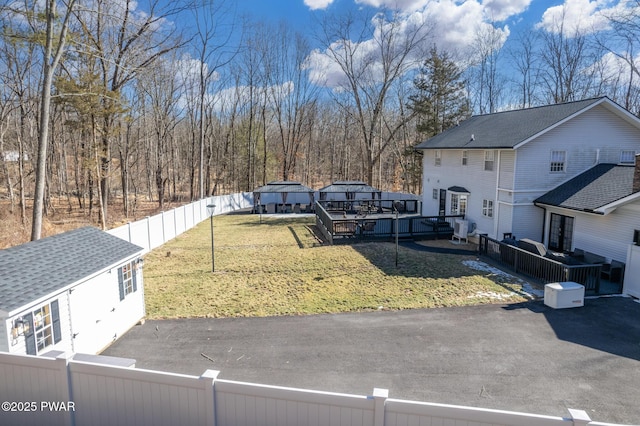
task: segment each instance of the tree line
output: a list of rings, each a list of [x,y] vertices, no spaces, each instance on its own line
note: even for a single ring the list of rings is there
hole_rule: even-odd
[[[32,227],[32,239],[39,239],[42,218],[51,208],[53,200],[62,200],[71,209],[80,209],[105,228],[115,201],[125,218],[134,214],[140,200],[154,200],[160,209],[168,201],[186,201],[212,195],[252,190],[273,180],[295,180],[316,188],[337,180],[362,180],[383,190],[421,193],[421,159],[412,146],[464,120],[472,113],[486,113],[606,95],[634,113],[640,112],[639,74],[634,55],[640,33],[638,15],[632,12],[610,17],[608,36],[566,28],[562,19],[553,30],[532,29],[504,43],[504,32],[492,26],[478,27],[473,43],[461,50],[449,51],[440,48],[433,21],[412,19],[394,11],[370,16],[359,10],[320,18],[305,34],[284,23],[276,25],[234,15],[233,2],[134,0],[19,0],[0,4],[0,184],[11,211]],[[33,205],[33,216],[28,218],[27,205]]]

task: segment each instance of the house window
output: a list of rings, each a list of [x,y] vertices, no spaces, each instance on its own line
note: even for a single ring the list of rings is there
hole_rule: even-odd
[[[484,170],[487,171],[491,171],[494,169],[495,151],[491,150],[486,150],[488,151],[484,151]]]
[[[450,214],[455,215],[465,215],[467,206],[467,195],[465,194],[452,193],[451,196]]]
[[[484,199],[483,202],[482,215],[486,217],[493,217],[493,200]]]
[[[468,151],[464,150],[463,152],[462,150],[462,156],[461,163],[464,167],[465,166],[468,164]]]
[[[566,155],[566,151],[552,151],[551,153],[550,172],[564,172],[565,170]]]
[[[622,150],[620,156],[620,164],[629,164],[634,165],[635,163],[635,151],[631,150]]]
[[[137,262],[133,261],[124,265],[118,269],[119,290],[120,296],[120,300],[124,300],[126,296],[136,291],[137,290],[136,279],[135,267]]]
[[[442,161],[441,154],[441,150],[435,150],[435,163],[434,161],[435,166],[440,166],[441,164],[441,159]]]
[[[432,194],[432,198],[436,200],[438,199],[438,189],[433,189]]]
[[[44,304],[37,309],[23,316],[22,320],[28,324],[25,328],[25,344],[27,354],[33,355],[37,355],[47,348],[61,340],[61,333],[59,307],[58,301],[56,299],[50,303]]]

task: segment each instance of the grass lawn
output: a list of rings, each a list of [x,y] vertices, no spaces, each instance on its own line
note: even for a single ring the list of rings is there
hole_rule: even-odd
[[[489,303],[496,300],[514,302],[525,300],[519,282],[511,282],[506,278],[466,267],[462,262],[476,257],[422,252],[400,248],[398,268],[395,264],[395,245],[389,241],[332,246],[319,244],[310,229],[315,223],[315,218],[282,219],[264,216],[260,225],[258,215],[223,215],[214,217],[215,251],[215,272],[211,273],[211,248],[210,225],[208,220],[147,255],[144,270],[147,317],[153,319],[168,318],[203,317],[266,316],[328,313],[385,309],[408,309]]]

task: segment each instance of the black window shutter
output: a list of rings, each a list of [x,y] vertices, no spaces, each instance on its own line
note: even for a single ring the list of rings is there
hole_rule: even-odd
[[[36,345],[35,334],[33,319],[33,315],[30,313],[23,316],[23,320],[27,321],[28,327],[28,331],[25,336],[26,353],[30,355],[37,355]]]
[[[133,292],[136,292],[137,290],[137,269],[133,268],[132,269],[132,282]]]
[[[118,267],[118,277],[119,289],[120,301],[124,300],[125,295],[123,277],[123,270],[121,266],[119,269]]]
[[[52,320],[53,336],[54,344],[60,342],[62,338],[61,333],[61,327],[60,320],[59,307],[58,300],[54,300],[56,301],[51,302],[51,314]]]

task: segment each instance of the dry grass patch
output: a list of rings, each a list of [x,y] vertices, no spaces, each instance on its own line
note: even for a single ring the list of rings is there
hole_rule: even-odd
[[[476,257],[428,253],[400,248],[399,265],[395,267],[395,246],[391,243],[379,242],[337,246],[319,245],[310,230],[315,218],[291,219],[264,218],[261,225],[257,215],[225,215],[214,217],[215,249],[215,272],[211,273],[211,246],[209,222],[207,221],[147,255],[145,266],[145,289],[148,318],[213,317],[292,315],[387,309],[403,309],[466,305],[491,302],[491,294],[502,294],[502,301],[523,301],[520,284],[507,279],[468,268],[462,262]]]

